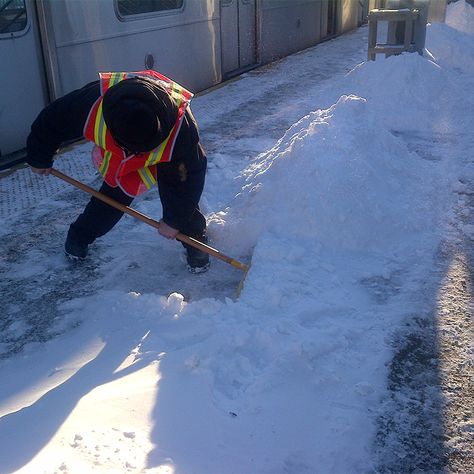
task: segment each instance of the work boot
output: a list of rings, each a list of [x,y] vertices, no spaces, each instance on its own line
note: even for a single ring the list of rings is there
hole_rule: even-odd
[[[67,238],[65,244],[65,252],[67,257],[73,260],[82,260],[86,258],[88,251],[88,244],[81,241],[74,237],[74,232],[70,229],[68,233]]]
[[[203,273],[207,271],[210,267],[209,254],[198,249],[190,246],[186,246],[186,253],[187,267],[189,272],[194,274]],[[207,243],[207,237],[203,237],[197,240],[199,240],[204,243]]]

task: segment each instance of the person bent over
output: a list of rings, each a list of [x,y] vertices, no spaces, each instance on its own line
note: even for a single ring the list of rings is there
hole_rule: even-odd
[[[48,176],[53,165],[53,157],[61,145],[85,138],[95,144],[92,154],[93,163],[104,179],[100,192],[127,206],[138,196],[157,185],[163,209],[159,232],[164,238],[173,239],[181,232],[206,244],[206,221],[199,208],[199,201],[204,187],[207,159],[199,140],[198,128],[189,105],[193,94],[155,70],[128,73],[99,73],[100,79],[68,94],[48,105],[33,122],[27,142],[27,161],[33,172]],[[77,220],[71,224],[66,238],[65,251],[70,257],[84,259],[87,255],[89,245],[112,229],[122,216],[122,212],[93,197]],[[183,243],[186,249],[188,269],[193,273],[205,272],[209,266],[209,255]]]

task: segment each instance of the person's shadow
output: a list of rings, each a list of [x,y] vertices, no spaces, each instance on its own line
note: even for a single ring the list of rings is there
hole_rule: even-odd
[[[138,359],[131,365],[116,373],[117,368],[140,342],[144,334],[142,326],[129,333],[125,342],[122,331],[115,340],[113,333],[102,337],[105,345],[99,354],[92,360],[79,369],[75,374],[58,386],[49,391],[31,405],[4,416],[0,420],[0,470],[2,474],[16,471],[30,462],[48,443],[81,399],[96,387],[119,379],[145,367],[156,354],[146,355]],[[3,380],[2,384],[8,383],[8,380]]]

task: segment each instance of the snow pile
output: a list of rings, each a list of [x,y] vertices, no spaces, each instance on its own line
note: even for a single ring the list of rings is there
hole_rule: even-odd
[[[246,229],[259,235],[265,230],[291,238],[314,239],[326,247],[354,250],[381,251],[391,247],[413,233],[422,232],[433,227],[436,210],[431,208],[427,198],[432,190],[432,167],[407,151],[405,145],[379,123],[366,99],[354,96],[344,96],[329,110],[314,112],[291,128],[277,146],[263,159],[249,169],[249,180],[237,202],[246,218]]]
[[[447,68],[453,68],[470,74],[474,66],[474,8],[469,5],[465,0],[461,0],[448,6],[448,14],[445,24],[433,24],[428,26],[426,47],[438,63]]]
[[[230,209],[215,216],[213,225],[218,226],[228,221],[231,225],[224,229],[226,240],[238,235],[233,245],[245,242],[251,247],[266,231],[290,240],[307,239],[326,249],[390,254],[412,245],[416,238],[425,239],[436,231],[444,206],[440,190],[445,179],[450,180],[443,165],[437,166],[409,150],[400,135],[408,129],[422,130],[427,133],[448,133],[452,127],[449,116],[449,96],[443,93],[447,75],[435,64],[417,55],[407,54],[384,61],[367,63],[357,68],[335,87],[353,91],[358,95],[344,95],[328,110],[317,110],[297,122],[267,154],[259,158],[244,172],[246,183]]]
[[[437,64],[425,57],[414,54],[407,53],[384,60],[365,63],[354,69],[346,78],[346,87],[367,99],[370,109],[378,123],[391,131],[420,130],[446,133],[450,131],[449,114],[453,107],[451,103],[454,94],[449,93],[451,81],[449,74]]]
[[[448,13],[446,19],[446,24],[451,27],[457,30],[465,33],[469,35],[474,35],[474,8],[468,3],[464,0],[460,0],[453,3],[448,6]]]

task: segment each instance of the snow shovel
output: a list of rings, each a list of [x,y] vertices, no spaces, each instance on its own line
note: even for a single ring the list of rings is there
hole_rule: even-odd
[[[109,205],[157,229],[160,227],[160,223],[133,209],[120,203],[109,197],[57,170],[52,167],[51,174],[88,193]],[[238,297],[243,287],[243,282],[249,270],[249,265],[244,264],[195,239],[181,233],[177,233],[176,239],[213,256],[243,271],[244,274],[237,290]]]

